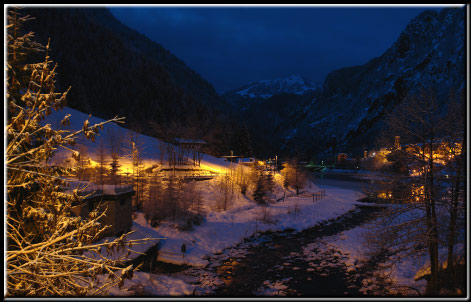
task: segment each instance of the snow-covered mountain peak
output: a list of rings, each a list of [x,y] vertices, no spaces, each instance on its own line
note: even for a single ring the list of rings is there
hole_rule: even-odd
[[[243,98],[259,98],[266,99],[276,94],[285,93],[291,93],[301,95],[316,89],[316,86],[312,83],[303,79],[303,77],[298,74],[294,74],[287,77],[273,79],[271,80],[263,80],[252,83],[240,88],[227,93],[228,94],[236,95]]]

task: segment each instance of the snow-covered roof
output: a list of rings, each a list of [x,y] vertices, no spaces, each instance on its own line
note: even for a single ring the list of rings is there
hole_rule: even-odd
[[[127,193],[133,192],[133,184],[128,184],[120,185],[108,184],[100,185],[96,183],[85,181],[79,181],[75,180],[71,181],[68,180],[68,186],[65,192],[71,192],[76,189],[78,189],[80,195],[85,195],[94,194],[90,197],[94,197],[98,195],[109,195],[114,196],[121,195]]]

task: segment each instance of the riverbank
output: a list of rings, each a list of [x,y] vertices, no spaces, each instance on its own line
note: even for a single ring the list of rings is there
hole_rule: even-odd
[[[240,201],[226,211],[211,211],[206,214],[206,221],[189,232],[181,232],[170,223],[165,223],[154,229],[156,235],[165,239],[161,241],[158,261],[181,265],[188,265],[202,267],[206,266],[208,262],[205,257],[212,254],[219,253],[223,250],[261,232],[270,231],[274,232],[289,229],[300,231],[313,226],[327,220],[334,219],[355,208],[357,200],[365,196],[357,191],[324,186],[326,196],[322,199],[313,202],[312,193],[320,190],[316,185],[312,184],[302,196],[291,196],[282,201],[264,206],[257,205],[250,200]],[[135,223],[139,224],[141,228],[152,228],[145,219],[142,213],[138,213]],[[181,247],[184,243],[187,251],[182,254]]]
[[[284,200],[264,206],[260,206],[247,199],[239,201],[226,211],[222,212],[212,211],[207,213],[205,222],[188,232],[180,232],[170,223],[153,228],[148,224],[142,213],[138,213],[137,218],[133,221],[142,229],[152,229],[153,235],[166,239],[161,241],[161,247],[158,258],[159,262],[190,266],[196,271],[214,264],[210,257],[230,250],[232,254],[237,254],[237,245],[246,242],[251,238],[256,238],[249,244],[258,244],[258,240],[264,236],[257,235],[264,232],[292,232],[297,233],[320,224],[331,222],[343,215],[353,210],[362,203],[358,202],[364,195],[358,191],[329,186],[323,186],[326,196],[322,199],[313,202],[312,193],[321,190],[314,182],[305,187],[307,191],[300,196],[295,196],[294,192],[288,191]],[[201,281],[198,277],[191,278],[191,269],[182,274],[166,274],[164,279],[161,274],[150,274],[142,271],[132,280],[126,280],[124,286],[120,289],[114,289],[109,293],[116,296],[137,294],[136,288],[143,290],[149,295],[156,296],[166,295],[161,289],[162,284],[167,284],[171,288],[175,282],[181,290],[180,294],[173,293],[172,295],[186,295],[193,290],[197,294],[207,294],[220,285],[221,281],[215,273],[208,272]],[[186,252],[182,254],[181,247],[184,243],[186,247]],[[181,286],[182,279],[187,286]],[[204,284],[198,286],[192,284]]]

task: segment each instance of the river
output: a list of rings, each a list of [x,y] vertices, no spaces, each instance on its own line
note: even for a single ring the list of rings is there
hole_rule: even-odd
[[[363,269],[350,270],[344,262],[349,258],[338,249],[326,248],[322,245],[331,236],[335,236],[373,220],[382,207],[372,204],[363,204],[339,217],[329,220],[300,232],[289,231],[265,233],[251,238],[218,254],[213,255],[208,258],[209,264],[206,268],[200,268],[167,264],[159,262],[153,270],[154,273],[161,273],[184,279],[195,286],[194,296],[224,297],[285,296],[290,297],[353,297],[362,296],[361,287],[363,280],[369,277],[369,271],[381,258],[370,259]],[[327,173],[320,174],[314,172],[308,176],[320,188],[338,187],[364,193],[373,190],[376,184],[374,180],[349,174]],[[306,255],[306,247],[310,247],[309,253],[311,257]]]
[[[263,235],[256,244],[247,248],[243,257],[230,257],[214,268],[220,278],[224,281],[214,292],[214,296],[233,296],[242,297],[272,295],[311,297],[349,297],[362,295],[360,291],[362,281],[367,273],[348,270],[343,260],[347,257],[337,250],[332,249],[312,251],[320,256],[313,260],[305,255],[305,247],[322,241],[326,237],[335,235],[361,225],[373,219],[381,207],[369,205],[360,206],[336,219],[328,221],[300,232],[277,232]],[[369,180],[352,176],[338,175],[331,175],[321,178],[317,175],[311,175],[316,183],[320,188],[333,186],[360,191],[373,189],[374,185]]]

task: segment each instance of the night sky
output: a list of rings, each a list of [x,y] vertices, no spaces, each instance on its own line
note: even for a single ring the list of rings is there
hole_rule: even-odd
[[[218,93],[233,89],[255,81],[299,74],[308,80],[321,84],[328,73],[333,70],[344,67],[363,64],[375,57],[379,56],[391,46],[410,20],[428,8],[424,7],[227,7],[142,7],[110,7],[111,11],[120,21],[142,33],[166,48],[214,85]],[[439,11],[439,6],[431,9]]]

